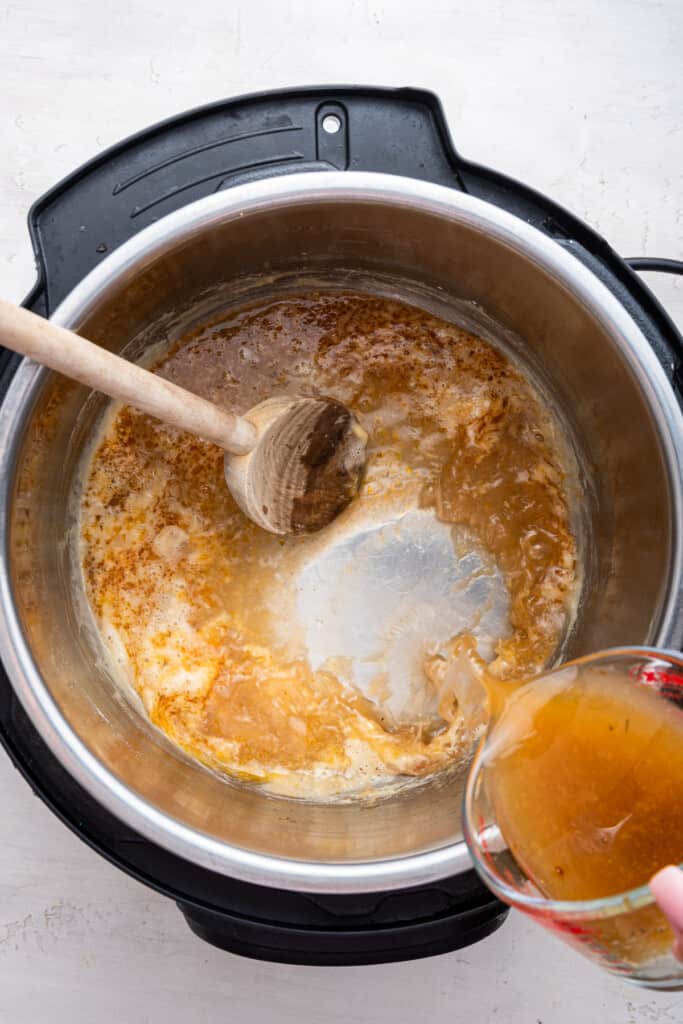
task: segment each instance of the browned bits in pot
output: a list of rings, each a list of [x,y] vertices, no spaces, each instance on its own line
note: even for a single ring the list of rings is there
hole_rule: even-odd
[[[462,757],[471,744],[456,716],[434,732],[419,725],[396,728],[379,716],[375,707],[340,683],[333,668],[313,671],[292,637],[282,635],[280,596],[289,593],[288,566],[303,540],[271,536],[244,519],[223,483],[222,451],[124,407],[108,426],[90,465],[83,507],[84,570],[89,597],[103,633],[154,720],[182,747],[211,766],[289,794],[309,797],[361,791],[376,782],[433,773]],[[158,373],[218,403],[243,412],[269,396],[283,393],[330,396],[353,411],[370,437],[366,476],[356,501],[382,501],[401,487],[492,554],[505,578],[511,601],[511,632],[498,640],[496,670],[515,675],[541,669],[555,650],[566,623],[575,585],[575,545],[570,526],[565,479],[567,463],[556,423],[531,386],[504,355],[484,341],[415,307],[368,295],[324,292],[273,301],[232,313],[182,338],[159,364]]]

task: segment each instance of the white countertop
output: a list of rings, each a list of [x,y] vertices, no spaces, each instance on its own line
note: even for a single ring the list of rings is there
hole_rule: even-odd
[[[82,0],[0,0],[0,293],[20,301],[35,278],[24,217],[31,202],[57,180],[104,147],[151,123],[212,99],[286,85],[345,82],[424,86],[441,95],[456,145],[463,154],[534,185],[592,224],[624,255],[683,256],[683,70],[683,5],[680,0],[425,0],[416,3],[363,0],[232,0],[86,2]],[[191,935],[171,902],[152,893],[98,857],[60,825],[0,753],[0,1024],[60,1024],[243,1021],[252,1024],[385,1024],[421,1020],[446,1024],[666,1024],[683,1021],[683,994],[661,995],[629,987],[601,973],[516,914],[491,939],[453,954],[419,962],[366,968],[300,968],[247,961],[210,948]],[[652,277],[652,284],[679,326],[683,325],[683,282]]]

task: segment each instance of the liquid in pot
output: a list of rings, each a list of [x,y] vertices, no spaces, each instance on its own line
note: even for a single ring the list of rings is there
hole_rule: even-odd
[[[491,671],[512,679],[534,674],[553,660],[573,614],[578,586],[577,551],[568,498],[576,469],[558,422],[530,380],[491,344],[414,306],[362,294],[321,292],[266,302],[229,314],[183,337],[158,362],[155,372],[239,413],[274,394],[328,395],[348,405],[370,436],[367,471],[358,499],[332,526],[313,538],[278,538],[261,530],[242,516],[224,485],[221,449],[169,428],[129,408],[111,408],[88,467],[81,513],[82,568],[89,600],[102,637],[119,671],[139,694],[150,719],[186,751],[209,766],[283,794],[312,798],[376,792],[378,787],[428,776],[464,761],[473,745],[454,704],[437,719],[418,702],[407,720],[388,713],[380,699],[389,679],[386,636],[378,632],[373,650],[360,659],[371,663],[373,702],[351,685],[341,626],[339,644],[322,663],[311,655],[310,620],[319,614],[334,637],[335,605],[316,610],[315,594],[303,611],[297,596],[301,576],[331,543],[367,516],[431,515],[461,560],[476,552],[468,585],[499,577],[506,601],[504,620],[479,639],[492,653]],[[424,635],[424,663],[413,672],[416,691],[437,697],[433,658],[447,637]],[[486,618],[486,597],[469,620],[454,618],[454,632],[471,632]],[[410,603],[410,595],[384,590],[384,604]]]

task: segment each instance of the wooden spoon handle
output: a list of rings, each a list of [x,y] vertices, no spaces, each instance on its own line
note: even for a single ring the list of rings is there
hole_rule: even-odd
[[[256,444],[257,432],[249,421],[228,412],[83,338],[78,335],[28,311],[0,299],[0,344],[163,421],[168,424],[215,443],[235,455],[247,454]]]

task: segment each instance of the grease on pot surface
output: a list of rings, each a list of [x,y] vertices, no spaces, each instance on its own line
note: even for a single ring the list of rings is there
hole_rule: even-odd
[[[528,381],[492,345],[414,306],[361,294],[321,292],[262,304],[229,315],[184,337],[160,362],[155,372],[240,413],[273,393],[324,394],[347,404],[369,434],[367,474],[359,496],[330,528],[310,538],[277,538],[244,519],[225,488],[220,449],[170,429],[129,408],[112,409],[88,469],[81,516],[82,561],[87,593],[106,646],[143,701],[151,719],[183,748],[212,767],[264,785],[273,791],[310,798],[365,793],[375,787],[437,772],[468,757],[473,743],[454,707],[435,721],[436,693],[427,676],[428,661],[454,633],[473,632],[496,671],[515,678],[540,670],[554,656],[572,614],[577,588],[576,547],[570,523],[567,489],[575,470],[558,425]],[[391,573],[375,594],[368,568],[401,556],[422,558],[418,568],[431,585],[448,559],[437,593],[446,612],[438,630],[426,597],[392,591]],[[402,716],[380,707],[353,687],[361,672],[377,700],[402,670],[413,693],[427,695]],[[407,667],[400,641],[409,627],[422,634],[419,660]],[[435,516],[433,550],[414,540],[415,527]],[[382,628],[357,621],[362,596],[370,599]],[[329,578],[347,578],[345,611]],[[358,602],[354,599],[353,576],[359,566],[367,568]],[[404,624],[389,621],[400,610]]]

